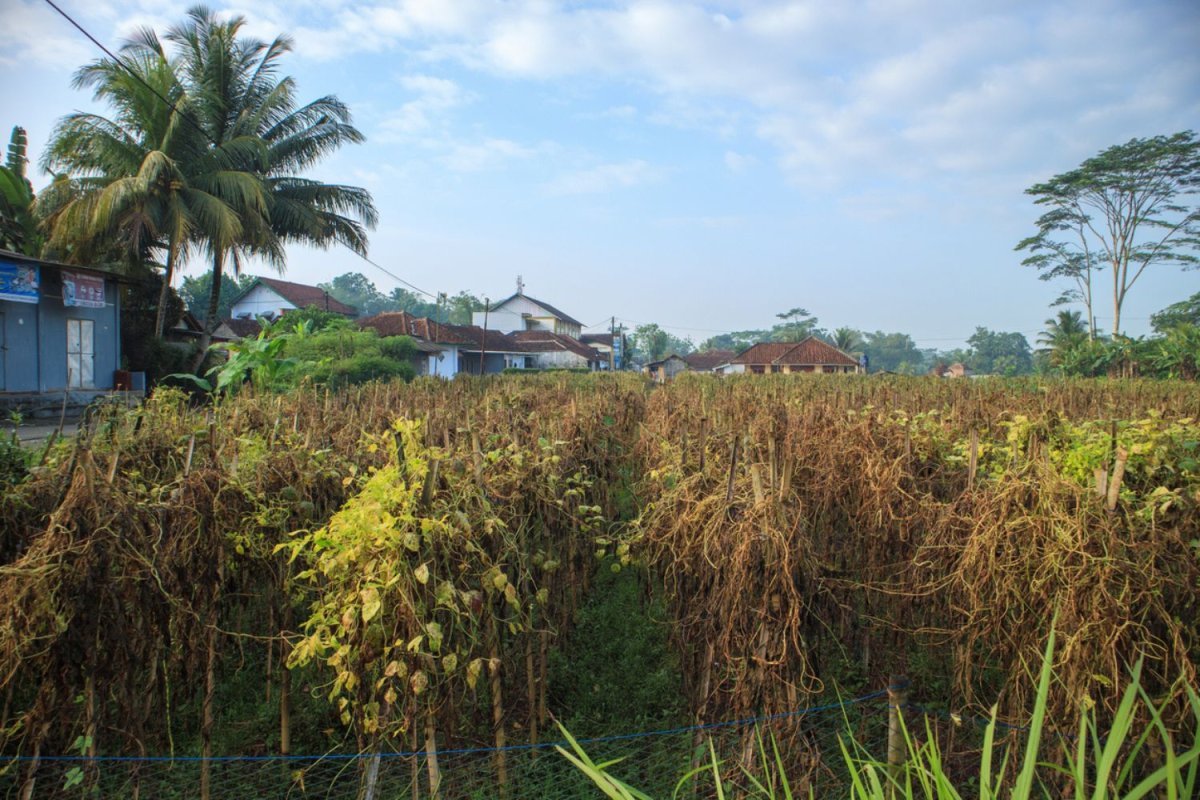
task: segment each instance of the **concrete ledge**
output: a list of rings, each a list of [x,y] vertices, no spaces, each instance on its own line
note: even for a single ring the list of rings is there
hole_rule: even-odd
[[[73,389],[44,392],[0,392],[0,414],[7,415],[15,411],[30,419],[45,419],[60,416],[63,412],[65,403],[67,416],[78,416],[83,409],[95,402],[109,402],[132,407],[138,405],[144,398],[144,391],[126,391]]]

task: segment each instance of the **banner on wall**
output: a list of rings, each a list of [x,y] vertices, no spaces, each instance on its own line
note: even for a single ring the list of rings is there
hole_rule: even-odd
[[[38,267],[0,260],[0,300],[37,304],[39,297],[40,273]]]
[[[95,308],[101,308],[105,307],[104,284],[103,278],[85,274],[64,271],[62,275],[63,281],[63,300],[64,306]]]

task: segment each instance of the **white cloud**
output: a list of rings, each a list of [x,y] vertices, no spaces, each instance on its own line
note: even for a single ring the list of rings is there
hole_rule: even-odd
[[[657,180],[661,172],[642,159],[622,162],[602,164],[591,168],[570,172],[560,175],[545,185],[546,192],[553,195],[569,195],[607,192],[616,189],[627,188]]]
[[[29,62],[43,67],[57,67],[65,63],[81,65],[96,58],[100,53],[63,18],[43,2],[31,2],[27,0],[0,0],[0,64],[8,68],[27,66]],[[16,80],[17,75],[10,73],[5,80]]]
[[[532,156],[536,150],[505,139],[488,138],[479,142],[453,142],[449,144],[448,152],[441,157],[441,162],[449,169],[460,172],[474,172],[495,168],[515,159],[523,159]]]
[[[740,173],[757,164],[759,160],[752,155],[739,153],[731,150],[724,153],[724,162],[729,170],[736,173]]]
[[[401,137],[424,133],[444,123],[446,114],[452,110],[470,101],[471,95],[452,80],[426,75],[406,75],[398,79],[401,85],[417,97],[404,103],[396,110],[386,115],[379,128],[390,138]]]

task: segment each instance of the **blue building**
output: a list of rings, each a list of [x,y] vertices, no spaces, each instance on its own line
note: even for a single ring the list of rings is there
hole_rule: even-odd
[[[97,396],[111,392],[115,388],[116,372],[120,367],[120,297],[116,275],[100,269],[71,266],[0,250],[0,406],[38,410],[62,403],[65,397],[71,406],[85,405]]]

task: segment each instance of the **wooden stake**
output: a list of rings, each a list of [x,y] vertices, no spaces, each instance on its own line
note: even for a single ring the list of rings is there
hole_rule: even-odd
[[[973,488],[977,472],[978,460],[979,435],[977,430],[972,429],[970,439],[970,444],[968,468],[968,486]]]
[[[740,439],[735,435],[731,451],[731,457],[727,488],[726,503],[731,504],[733,499],[734,487],[737,463],[739,454]]]
[[[1124,448],[1118,447],[1116,453],[1116,459],[1111,480],[1109,482],[1107,489],[1107,508],[1109,512],[1114,512],[1116,508],[1119,498],[1119,492],[1122,483],[1128,457],[1128,453]]]
[[[892,675],[887,689],[888,705],[888,761],[889,771],[895,779],[907,756],[903,711],[908,701],[910,682],[906,675]]]

